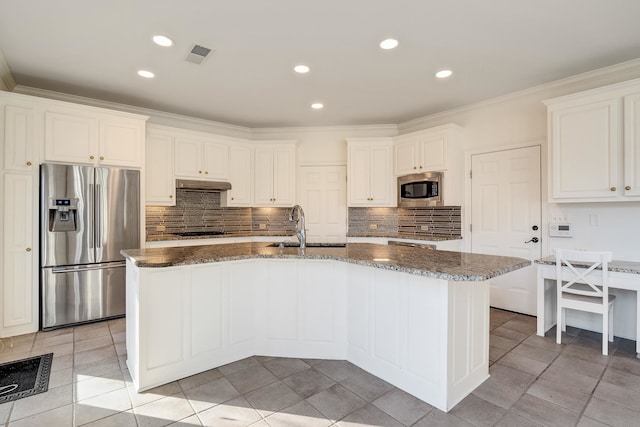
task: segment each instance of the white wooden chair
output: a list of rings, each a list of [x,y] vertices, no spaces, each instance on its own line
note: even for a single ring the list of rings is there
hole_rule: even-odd
[[[616,296],[608,294],[609,277],[608,270],[608,264],[612,259],[612,252],[599,252],[555,249],[556,262],[557,298],[557,331],[556,342],[560,345],[562,332],[566,331],[565,309],[570,309],[602,314],[602,329],[603,333],[602,346],[602,355],[608,355],[608,341],[613,341],[613,303]],[[580,264],[579,268],[576,264]]]

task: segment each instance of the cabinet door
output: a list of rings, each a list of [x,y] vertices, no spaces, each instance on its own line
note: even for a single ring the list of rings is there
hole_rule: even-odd
[[[120,121],[100,120],[100,129],[99,163],[103,165],[130,167],[138,168],[142,166],[142,161],[144,149],[144,123],[136,121]]]
[[[392,167],[392,160],[393,153],[391,145],[377,145],[371,147],[370,156],[370,190],[371,204],[377,206],[395,206],[394,193]]]
[[[175,180],[173,170],[173,137],[166,135],[147,135],[145,171],[146,169],[146,205],[175,206]]]
[[[625,185],[624,192],[625,196],[640,196],[640,93],[624,96],[624,121],[625,125],[624,134],[625,176]]]
[[[394,150],[394,169],[395,175],[405,175],[419,172],[417,169],[417,163],[419,154],[418,149],[418,144],[414,141],[408,141],[404,142],[401,142],[395,145]]]
[[[14,329],[9,335],[30,332],[37,329],[36,318],[34,309],[37,305],[35,301],[34,270],[34,252],[38,249],[34,245],[33,225],[35,220],[33,205],[33,176],[29,174],[6,174],[4,182],[4,203],[3,276],[2,303],[3,313],[2,324],[3,328],[23,327],[25,330]],[[8,335],[6,330],[0,337]]]
[[[273,201],[275,205],[284,206],[290,206],[295,204],[295,149],[292,147],[276,147],[273,151]]]
[[[618,194],[618,155],[619,99],[612,99],[607,101],[595,102],[580,106],[556,110],[551,113],[551,130],[552,136],[551,159],[551,196],[554,201],[579,201],[616,199]]]
[[[197,178],[202,178],[203,172],[201,165],[202,155],[202,145],[199,141],[183,138],[176,138],[174,144],[175,155],[174,160],[174,171],[176,177]]]
[[[252,152],[251,147],[242,145],[231,145],[229,155],[229,180],[232,185],[232,189],[227,192],[227,206],[251,206],[252,200]]]
[[[254,189],[254,201],[255,205],[273,205],[273,169],[274,165],[273,158],[273,150],[269,147],[255,147],[255,166]]]
[[[96,164],[98,157],[98,120],[90,117],[54,111],[47,111],[45,114],[45,160],[71,163],[88,164]]]
[[[349,145],[348,158],[348,174],[349,206],[368,206],[371,204],[370,187],[370,149],[366,145]]]
[[[223,143],[209,142],[205,142],[203,145],[203,179],[214,179],[227,180],[229,177],[228,167],[229,155],[229,148],[227,144]]]
[[[6,105],[4,113],[4,169],[14,171],[31,171],[37,163],[34,159],[33,120],[33,109],[20,106]]]
[[[418,164],[418,172],[438,171],[447,170],[447,136],[443,134],[436,134],[438,135],[427,136],[420,138],[420,156]]]

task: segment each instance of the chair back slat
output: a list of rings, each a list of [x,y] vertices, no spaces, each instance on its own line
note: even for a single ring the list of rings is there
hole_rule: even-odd
[[[559,292],[602,298],[608,291],[608,264],[612,259],[612,252],[579,251],[573,250],[555,249],[557,278],[558,280]]]

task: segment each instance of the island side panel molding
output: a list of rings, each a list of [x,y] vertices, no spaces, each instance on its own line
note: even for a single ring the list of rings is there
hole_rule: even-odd
[[[452,408],[489,377],[488,367],[489,345],[489,318],[490,314],[489,297],[489,281],[479,282],[467,282],[458,281],[449,283],[448,292],[449,355],[447,409]]]
[[[223,302],[225,297],[224,286],[225,282],[223,277],[226,272],[222,265],[206,265],[194,267],[191,273],[191,283],[189,319],[191,326],[187,328],[190,333],[190,351],[189,356],[192,358],[222,350],[225,324],[223,320]],[[206,304],[200,303],[206,301]]]

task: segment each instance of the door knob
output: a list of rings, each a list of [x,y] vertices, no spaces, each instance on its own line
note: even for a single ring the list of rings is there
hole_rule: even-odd
[[[626,186],[625,189],[626,190],[628,191],[632,189],[631,188],[630,186]]]
[[[532,226],[532,230],[535,231],[537,231],[539,229],[537,225],[533,225],[535,226]]]
[[[525,243],[529,243],[531,242],[536,243],[540,240],[536,237],[534,237],[529,240],[524,242]]]

